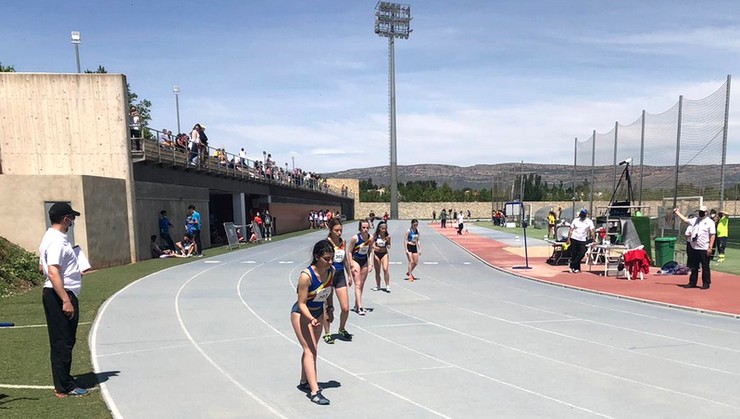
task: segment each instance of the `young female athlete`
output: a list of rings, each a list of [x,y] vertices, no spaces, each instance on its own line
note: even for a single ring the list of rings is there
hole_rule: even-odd
[[[419,261],[419,257],[421,254],[421,248],[418,227],[418,219],[412,219],[410,228],[406,231],[406,254],[408,261],[408,269],[407,274],[409,282],[413,282],[415,279],[413,275],[413,271],[418,265]]]
[[[327,240],[321,240],[315,244],[312,253],[313,259],[311,265],[301,272],[298,281],[297,290],[298,298],[291,310],[291,322],[299,342],[303,349],[301,376],[298,388],[306,392],[308,397],[312,402],[322,405],[327,405],[331,402],[323,396],[318,385],[316,361],[317,361],[317,350],[322,328],[322,318],[326,317],[330,323],[333,319],[333,312],[332,297],[334,273],[333,261],[334,257],[334,246]]]
[[[375,232],[371,238],[372,242],[373,257],[375,268],[375,273],[376,287],[372,288],[373,291],[383,290],[386,292],[390,293],[389,255],[388,254],[391,244],[391,238],[387,230],[387,223],[384,221],[380,221],[377,226]],[[381,267],[383,272],[386,287],[381,289],[380,282],[380,275]]]
[[[334,254],[333,265],[336,271],[334,277],[333,285],[341,310],[340,317],[339,334],[344,340],[352,340],[352,335],[346,331],[345,327],[349,316],[348,287],[352,285],[352,274],[350,268],[350,261],[345,248],[347,243],[341,238],[343,227],[340,218],[333,218],[328,222],[329,234],[327,240],[334,246]],[[328,322],[325,329],[324,341],[329,344],[333,344],[334,340],[330,332],[331,322]]]
[[[368,263],[372,247],[371,235],[369,234],[370,222],[366,219],[360,221],[358,228],[359,233],[353,236],[349,241],[348,252],[351,256],[352,262],[352,271],[355,272],[354,280],[355,300],[354,310],[360,315],[364,316],[366,313],[362,300],[364,285],[369,271],[372,270],[372,264]]]

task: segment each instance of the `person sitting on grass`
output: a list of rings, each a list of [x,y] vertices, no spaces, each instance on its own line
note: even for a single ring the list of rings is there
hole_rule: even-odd
[[[151,239],[150,248],[152,258],[164,258],[172,256],[172,251],[169,249],[161,249],[156,242],[157,236],[153,235],[149,238]]]
[[[193,242],[190,234],[185,234],[182,241],[176,243],[176,246],[180,254],[181,255],[187,257],[197,254],[197,245]]]

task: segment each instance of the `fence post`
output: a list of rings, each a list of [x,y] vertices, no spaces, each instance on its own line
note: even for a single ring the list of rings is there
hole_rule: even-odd
[[[573,170],[572,189],[573,187],[572,196],[572,206],[573,216],[575,216],[576,189],[577,163],[577,159],[578,139],[579,138],[575,137],[574,144],[574,161]],[[560,216],[560,214],[557,215]]]
[[[594,196],[595,174],[595,161],[596,139],[596,130],[593,130],[592,135],[592,147],[591,172],[590,195],[590,199],[589,212],[593,217],[594,203]]]
[[[730,93],[731,79],[731,75],[728,74],[726,84],[726,93],[725,110],[723,132],[722,158],[721,167],[720,196],[720,209],[724,211],[725,189],[725,170],[726,160],[727,140],[728,128],[729,106]]]
[[[645,131],[645,117],[646,113],[645,110],[642,110],[641,121],[641,128],[640,163],[640,172],[639,201],[639,205],[642,206],[643,200],[643,191],[644,161],[644,153]]]
[[[681,135],[682,115],[683,95],[679,96],[677,126],[677,135],[675,167],[674,187],[673,202],[673,207],[675,208],[677,204],[678,188],[678,182],[680,159],[680,143]]]
[[[618,128],[619,124],[616,120],[614,130],[614,141],[613,164],[613,183],[612,190],[614,194],[616,188],[617,176],[617,161],[618,139]]]

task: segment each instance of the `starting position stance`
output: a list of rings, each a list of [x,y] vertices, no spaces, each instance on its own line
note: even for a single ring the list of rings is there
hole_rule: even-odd
[[[354,309],[360,315],[366,314],[362,300],[364,285],[369,272],[372,268],[372,264],[368,263],[372,247],[371,237],[369,233],[370,224],[368,220],[360,220],[358,228],[359,233],[353,236],[350,240],[348,251],[351,256],[352,262],[352,270],[355,274],[354,278],[355,296],[355,302]]]
[[[333,285],[341,309],[340,316],[339,334],[344,340],[352,340],[352,335],[345,330],[349,314],[348,287],[352,285],[352,273],[350,270],[350,262],[345,248],[346,242],[341,238],[343,227],[340,219],[336,218],[332,218],[328,223],[329,233],[327,240],[333,245],[334,251],[333,265],[335,269]],[[329,344],[333,344],[334,340],[331,334],[330,329],[331,322],[327,322],[324,337],[325,342]]]
[[[311,265],[301,272],[298,280],[297,291],[297,301],[293,306],[291,312],[291,323],[299,342],[303,349],[301,361],[301,376],[298,388],[308,393],[307,395],[312,402],[322,405],[327,405],[331,402],[323,396],[318,385],[317,372],[317,350],[322,328],[322,318],[326,317],[330,323],[333,319],[332,290],[332,282],[334,278],[334,268],[332,264],[334,257],[334,246],[327,240],[320,240],[313,248]]]
[[[390,293],[389,255],[388,254],[391,244],[391,238],[387,230],[387,224],[384,220],[378,223],[378,224],[375,232],[371,238],[373,248],[375,271],[376,286],[371,290],[375,291],[382,290],[386,292]],[[381,268],[383,273],[386,287],[383,289],[380,285],[380,274]]]

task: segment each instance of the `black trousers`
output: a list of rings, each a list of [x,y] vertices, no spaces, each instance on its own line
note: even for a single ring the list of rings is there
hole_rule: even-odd
[[[52,288],[43,288],[42,301],[46,317],[50,346],[50,357],[52,374],[55,390],[61,393],[66,393],[71,391],[77,386],[71,374],[72,354],[76,339],[76,333],[79,320],[79,305],[77,297],[69,290],[67,293],[74,308],[74,315],[70,320],[62,311],[62,301]]]
[[[462,231],[464,227],[464,223],[459,223],[458,226],[457,234],[462,234]]]
[[[441,228],[446,228],[446,219],[441,219]]]
[[[571,238],[570,243],[571,260],[569,265],[571,269],[577,270],[581,271],[581,262],[586,253],[587,249],[587,242],[583,241],[575,240]]]
[[[193,239],[197,247],[197,251],[198,255],[203,253],[201,239],[201,230],[197,229],[199,230],[193,230]]]
[[[702,276],[702,286],[708,287],[711,283],[711,273],[710,268],[711,256],[707,254],[707,250],[697,250],[692,248],[693,256],[693,260],[690,266],[691,272],[688,286],[696,286],[698,281],[698,272],[701,268]]]
[[[169,233],[164,233],[166,234],[160,234],[160,235],[162,238],[167,244],[170,250],[175,251],[176,249],[176,247]]]

